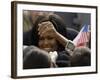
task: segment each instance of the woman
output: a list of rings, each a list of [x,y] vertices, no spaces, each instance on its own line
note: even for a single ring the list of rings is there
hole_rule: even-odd
[[[31,37],[28,38],[31,40],[26,40],[24,36],[24,43],[23,41],[24,45],[34,45],[40,48],[41,49],[42,49],[48,52],[49,53],[55,51],[56,51],[58,56],[56,60],[56,65],[57,63],[58,67],[65,67],[70,65],[70,60],[69,62],[70,56],[69,54],[66,50],[65,52],[65,47],[69,44],[69,40],[65,37],[67,37],[66,32],[66,28],[65,24],[64,24],[62,19],[57,15],[53,14],[53,15],[44,16],[40,16],[36,21],[34,26],[33,27],[33,28],[30,32]],[[75,45],[71,42],[73,45],[73,46]]]

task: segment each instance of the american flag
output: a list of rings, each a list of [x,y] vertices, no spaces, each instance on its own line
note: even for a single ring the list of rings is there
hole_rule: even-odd
[[[73,41],[74,45],[75,43],[75,46],[79,47],[80,46],[86,46],[86,43],[89,42],[90,35],[90,31],[89,28],[90,30],[89,25],[84,25],[77,36],[76,37]]]

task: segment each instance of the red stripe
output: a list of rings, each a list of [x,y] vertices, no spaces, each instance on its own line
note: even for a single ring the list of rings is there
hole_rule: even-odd
[[[88,42],[88,32],[82,32],[79,39],[77,43],[77,45]]]

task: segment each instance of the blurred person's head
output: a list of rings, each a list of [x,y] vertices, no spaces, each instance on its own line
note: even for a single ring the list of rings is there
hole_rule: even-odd
[[[79,47],[75,49],[71,58],[71,65],[74,66],[90,66],[91,64],[91,52],[89,48],[87,47]]]
[[[50,57],[48,53],[44,51],[39,49],[39,48],[32,46],[28,46],[30,47],[26,47],[23,51],[23,69],[28,69],[41,68],[48,68],[52,67],[52,63]]]

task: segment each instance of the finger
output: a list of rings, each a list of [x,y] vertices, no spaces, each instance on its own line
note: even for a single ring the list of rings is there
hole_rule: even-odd
[[[47,27],[44,31],[40,32],[40,36],[42,37],[44,35],[51,32],[50,31]]]
[[[51,21],[45,21],[47,22],[43,22],[40,24],[39,25],[38,31],[43,29],[44,26],[44,28],[51,23],[49,22]]]
[[[43,25],[39,26],[42,28],[39,28],[38,33],[39,35],[48,28],[45,26],[41,26]]]
[[[45,24],[47,24],[47,22],[43,22],[37,25],[39,26],[38,30],[42,30],[41,29]]]
[[[40,34],[47,29],[51,28],[50,27],[50,23],[46,23],[44,24],[42,25],[41,23],[38,30],[39,32],[39,34]]]

